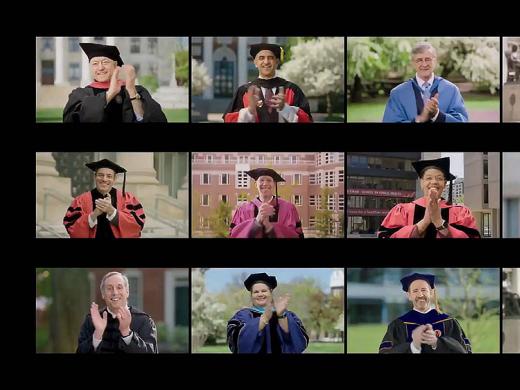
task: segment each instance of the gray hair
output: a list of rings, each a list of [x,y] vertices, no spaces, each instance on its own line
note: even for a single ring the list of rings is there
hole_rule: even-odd
[[[102,279],[100,285],[100,289],[102,294],[104,293],[105,281],[110,277],[116,275],[120,275],[123,279],[125,287],[126,287],[127,291],[129,290],[129,282],[127,276],[121,273],[116,271],[114,271],[107,273]]]
[[[412,56],[420,53],[424,53],[426,51],[431,51],[434,55],[436,58],[437,54],[436,50],[430,43],[426,42],[420,42],[415,45],[411,52]]]

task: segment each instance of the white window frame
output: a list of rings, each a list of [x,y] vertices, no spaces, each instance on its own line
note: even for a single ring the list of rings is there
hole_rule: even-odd
[[[211,185],[211,174],[209,173],[201,173],[200,180],[200,184],[203,185]],[[208,182],[206,183],[204,182],[204,178],[206,174],[208,178]]]

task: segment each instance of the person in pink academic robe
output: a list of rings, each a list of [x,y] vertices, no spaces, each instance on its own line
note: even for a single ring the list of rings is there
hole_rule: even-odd
[[[451,183],[455,176],[450,173],[450,161],[448,156],[440,159],[430,160],[423,160],[412,163],[420,179],[420,183],[424,196],[409,203],[400,203],[392,208],[381,224],[378,234],[378,238],[480,238],[480,233],[477,228],[476,222],[469,208],[463,205],[452,205],[452,187]],[[444,200],[441,195],[447,183],[450,179],[450,189],[448,201]]]
[[[255,180],[259,195],[255,199],[240,206],[233,216],[230,226],[230,238],[304,238],[301,222],[296,208],[293,204],[278,197],[277,192],[277,183],[285,180],[275,171],[268,168],[259,168],[245,172]]]

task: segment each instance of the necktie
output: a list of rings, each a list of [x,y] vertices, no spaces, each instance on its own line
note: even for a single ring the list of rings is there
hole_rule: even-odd
[[[430,98],[430,84],[429,82],[425,82],[423,85],[423,99],[425,105]]]
[[[267,109],[269,113],[272,113],[273,109],[273,108],[271,105],[271,100],[273,96],[272,90],[270,88],[266,88],[265,97],[265,104],[267,105]]]

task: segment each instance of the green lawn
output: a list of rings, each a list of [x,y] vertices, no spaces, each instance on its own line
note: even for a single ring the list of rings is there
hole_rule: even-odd
[[[364,102],[360,103],[353,103],[347,104],[347,122],[381,122],[383,117],[385,106],[388,99],[387,97],[379,97],[372,99],[368,99]],[[500,108],[500,100],[499,96],[493,96],[485,94],[472,94],[463,94],[466,107],[468,111],[494,111],[499,112]]]
[[[189,113],[188,109],[162,109],[165,114],[168,122],[180,122],[187,123],[189,120]]]
[[[305,352],[306,353],[344,353],[344,343],[331,343],[311,342]],[[230,353],[229,349],[227,345],[213,345],[211,346],[204,346],[195,353]]]
[[[36,122],[62,122],[63,112],[63,108],[55,108],[51,109],[45,109],[37,110],[36,113]]]
[[[63,108],[54,108],[52,109],[47,109],[37,110],[36,115],[36,122],[62,122]],[[168,122],[188,122],[189,118],[189,113],[188,109],[162,109],[167,118]]]
[[[361,325],[348,325],[347,330],[347,353],[377,353],[381,342],[386,332],[387,328],[387,324],[363,324]],[[461,325],[472,344],[472,349],[474,353],[498,353],[500,349],[500,322],[498,316],[489,321],[484,328],[472,321],[468,323],[461,322]],[[473,332],[477,335],[474,339],[467,333]]]

